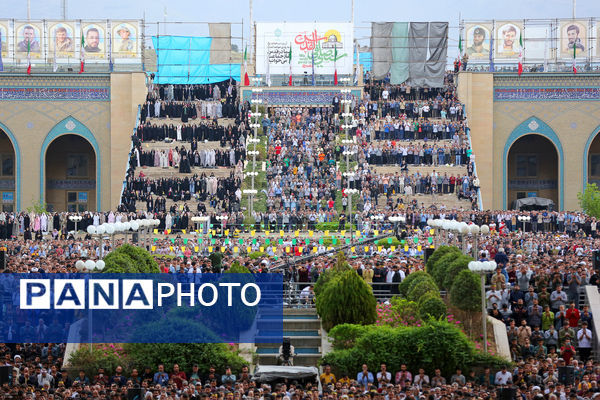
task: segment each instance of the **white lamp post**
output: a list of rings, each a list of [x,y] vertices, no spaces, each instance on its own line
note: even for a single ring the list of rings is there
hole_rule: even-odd
[[[352,237],[353,224],[352,201],[353,195],[359,193],[358,189],[348,188],[344,191],[347,193],[348,197],[348,205],[349,209],[348,214],[348,221],[350,222],[350,226],[349,233],[351,239]]]
[[[478,242],[480,230],[479,226],[475,224],[473,224],[469,226],[469,230],[471,234],[473,237],[473,244],[474,242],[473,249],[473,257],[476,261],[478,258]]]
[[[78,231],[77,227],[78,223],[82,220],[82,217],[78,215],[71,215],[70,217],[69,215],[69,220],[73,221],[75,225],[75,235]]]
[[[485,292],[485,281],[486,275],[493,272],[496,268],[496,263],[493,261],[471,261],[468,265],[469,270],[480,275],[481,281],[481,304],[483,336],[484,348],[484,352],[487,353],[488,352],[487,343],[487,314]]]
[[[526,223],[530,221],[531,219],[531,217],[529,216],[523,216],[519,215],[518,218],[519,221],[523,223],[523,231],[525,234],[526,230]]]
[[[458,232],[460,233],[462,246],[462,251],[465,255],[467,250],[466,241],[467,243],[466,237],[470,231],[470,229],[467,223],[465,222],[460,222],[458,226]]]

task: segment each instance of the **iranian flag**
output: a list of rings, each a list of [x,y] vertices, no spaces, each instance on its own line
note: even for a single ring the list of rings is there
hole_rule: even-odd
[[[289,58],[288,56],[289,64],[289,79],[288,86],[293,86],[292,71],[292,47],[290,43],[289,54]]]
[[[522,34],[520,34],[519,41],[519,54],[518,69],[518,73],[519,77],[522,73],[523,71],[523,47]]]
[[[573,46],[573,58],[572,65],[573,73],[575,74],[577,73],[576,62],[576,44],[574,41]]]
[[[83,29],[81,32],[81,41],[80,60],[80,70],[79,72],[80,74],[84,72],[85,54],[85,41],[83,33]]]
[[[335,47],[334,52],[334,85],[337,86],[338,84],[337,63],[336,65],[337,57],[337,47]]]
[[[245,47],[244,56],[244,84],[245,86],[249,86],[250,84],[249,78],[247,70],[247,46]]]
[[[458,67],[459,71],[460,71],[462,63],[461,61],[462,57],[462,49],[463,51],[462,42],[462,37],[459,33],[459,41],[458,46],[459,52],[458,63]]]
[[[27,42],[27,59],[28,63],[27,72],[28,75],[31,75],[31,61],[30,57],[31,43],[29,39]]]

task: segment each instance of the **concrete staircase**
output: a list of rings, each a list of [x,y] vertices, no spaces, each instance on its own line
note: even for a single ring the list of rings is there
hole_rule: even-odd
[[[294,347],[296,354],[294,358],[294,365],[299,366],[316,366],[322,355],[322,351],[321,322],[314,308],[284,308],[283,331],[283,336],[291,338],[291,343]],[[281,343],[278,341],[273,343],[256,343],[256,350],[259,365],[277,365],[277,359]],[[261,341],[265,341],[274,334],[269,328],[273,327],[273,323],[269,321],[269,315],[261,315],[257,322],[258,326],[258,336]]]

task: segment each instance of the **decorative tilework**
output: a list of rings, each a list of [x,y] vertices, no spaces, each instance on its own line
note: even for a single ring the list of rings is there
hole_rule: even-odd
[[[15,188],[15,180],[13,179],[0,179],[0,189],[3,190],[14,190]]]
[[[46,188],[49,189],[72,190],[80,189],[83,190],[88,190],[96,188],[96,180],[47,180],[46,184]]]
[[[557,180],[548,180],[526,179],[522,179],[518,180],[508,180],[508,190],[532,190],[534,189],[539,190],[557,189],[558,185]]]
[[[517,100],[534,101],[563,101],[567,100],[588,101],[596,101],[600,100],[600,87],[590,87],[586,88],[580,87],[548,88],[526,88],[520,87],[518,88],[494,88],[494,101],[513,101]]]
[[[21,100],[41,100],[45,101],[66,100],[81,100],[106,101],[110,100],[110,88],[66,88],[16,87],[0,87],[0,101]]]

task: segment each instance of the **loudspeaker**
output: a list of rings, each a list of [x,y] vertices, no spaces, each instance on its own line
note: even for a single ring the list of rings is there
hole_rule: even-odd
[[[562,367],[558,367],[558,379],[559,383],[566,385],[573,385],[574,383],[574,367],[570,366],[564,366]]]
[[[2,385],[5,383],[9,383],[11,374],[12,366],[0,366],[0,385]]]
[[[596,270],[600,269],[600,250],[595,250],[592,252],[592,256],[593,268]]]
[[[129,388],[127,392],[127,399],[130,400],[142,400],[143,398],[143,389],[141,388]]]
[[[427,262],[429,257],[432,255],[435,250],[435,249],[426,247],[424,253],[424,260],[426,264]]]
[[[516,392],[517,392],[516,388],[500,388],[499,390],[498,388],[499,394],[499,399],[502,400],[514,400],[516,397]]]
[[[132,243],[137,244],[139,239],[139,234],[136,232],[135,231],[132,235]]]

